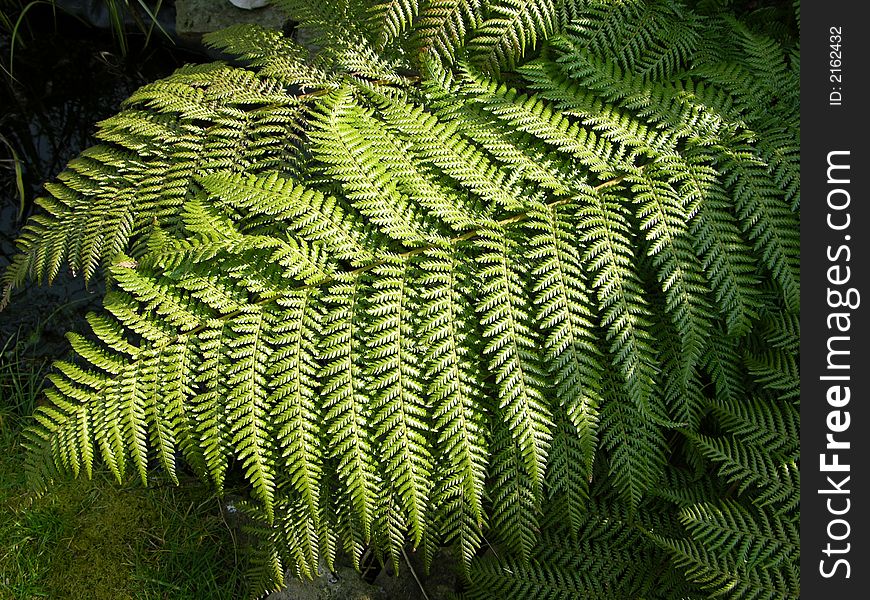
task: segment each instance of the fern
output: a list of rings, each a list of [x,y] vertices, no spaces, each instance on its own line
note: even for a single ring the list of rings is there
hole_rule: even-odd
[[[789,518],[772,520],[762,510],[749,511],[730,501],[719,506],[701,504],[683,511],[680,519],[686,528],[698,541],[669,540],[660,538],[657,542],[673,553],[676,563],[685,569],[688,577],[710,591],[713,597],[729,594],[747,598],[764,598],[797,597],[799,590],[799,575],[797,570],[799,539],[797,523]]]
[[[344,551],[358,567],[366,549],[397,566],[407,546],[430,561],[438,544],[456,544],[472,597],[797,597],[799,287],[796,62],[795,36],[708,4],[667,0],[606,2],[290,1],[281,2],[318,40],[314,49],[257,27],[236,27],[209,37],[210,43],[241,58],[244,66],[190,66],[137,92],[98,132],[102,144],[85,152],[54,181],[19,239],[20,252],[4,275],[5,303],[27,278],[51,282],[63,268],[108,282],[102,313],[89,316],[90,335],[69,335],[74,358],[59,362],[26,438],[29,477],[40,490],[65,473],[90,475],[101,460],[119,481],[132,474],[146,483],[157,465],[175,479],[184,464],[222,490],[235,465],[250,490],[244,507],[253,537],[255,591],[279,586],[286,571],[307,578]]]

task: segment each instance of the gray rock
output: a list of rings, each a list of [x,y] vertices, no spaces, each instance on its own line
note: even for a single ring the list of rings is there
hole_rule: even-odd
[[[322,564],[318,576],[312,581],[300,581],[288,575],[286,588],[268,595],[265,600],[452,600],[455,596],[458,579],[458,565],[452,549],[442,549],[437,552],[429,573],[425,574],[418,556],[410,554],[409,561],[421,583],[418,583],[407,563],[400,564],[400,572],[396,575],[389,566],[381,571],[371,584],[367,582],[348,564],[340,558],[332,573]]]
[[[176,0],[176,29],[178,36],[192,42],[198,42],[202,35],[223,29],[236,24],[247,23],[258,24],[266,28],[282,29],[290,20],[285,14],[275,7],[269,6],[248,10],[234,6],[227,0]]]
[[[261,8],[266,6],[269,4],[269,0],[229,0],[231,4],[239,8],[250,10]]]

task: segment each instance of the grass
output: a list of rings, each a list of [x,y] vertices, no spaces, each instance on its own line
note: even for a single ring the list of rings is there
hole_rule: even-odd
[[[0,349],[0,600],[24,600],[43,598],[66,600],[172,600],[203,599],[216,600],[245,597],[244,570],[237,555],[233,533],[221,516],[220,501],[211,490],[191,479],[178,488],[158,478],[148,490],[131,481],[119,486],[105,471],[96,472],[93,480],[62,481],[47,495],[37,498],[28,492],[23,472],[24,451],[21,447],[21,432],[36,403],[49,368],[46,363],[25,359],[9,343]]]

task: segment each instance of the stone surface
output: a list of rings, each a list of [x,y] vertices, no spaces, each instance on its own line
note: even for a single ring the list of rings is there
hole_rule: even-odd
[[[394,574],[391,567],[381,570],[372,583],[368,583],[349,565],[340,560],[333,573],[321,565],[319,576],[312,581],[300,581],[288,575],[286,588],[267,596],[266,600],[450,600],[456,597],[458,578],[458,566],[450,549],[442,549],[436,552],[429,574],[425,574],[418,557],[410,554],[409,563],[401,562],[399,574]],[[415,579],[414,572],[419,580]]]
[[[264,7],[269,4],[269,0],[229,0],[231,4],[239,8],[250,10]]]
[[[257,24],[269,28],[282,29],[290,20],[287,16],[275,7],[271,6],[249,10],[242,9],[232,5],[228,0],[176,0],[176,31],[178,36],[190,41],[198,41],[204,34],[220,30],[236,24],[247,23]]]

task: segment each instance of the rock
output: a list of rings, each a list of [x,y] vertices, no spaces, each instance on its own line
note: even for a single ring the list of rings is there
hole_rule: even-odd
[[[390,566],[381,570],[372,583],[365,581],[361,575],[350,566],[346,557],[339,557],[333,573],[322,564],[317,577],[312,581],[299,581],[290,574],[286,577],[287,585],[280,591],[268,595],[265,600],[427,600],[449,600],[454,598],[459,580],[455,550],[443,548],[436,552],[429,574],[425,574],[419,557],[409,552],[409,563],[401,562],[399,573],[395,574]],[[419,579],[419,584],[411,571],[412,566]]]
[[[274,6],[265,6],[259,9],[255,5],[262,0],[233,0],[237,2],[244,3],[257,10],[252,10],[236,7],[227,0],[176,0],[176,31],[179,37],[190,42],[198,42],[204,34],[220,30],[236,24],[245,23],[257,24],[267,28],[282,29],[292,21],[282,12]]]
[[[261,8],[269,4],[269,0],[229,0],[231,4],[239,8],[250,10]]]

